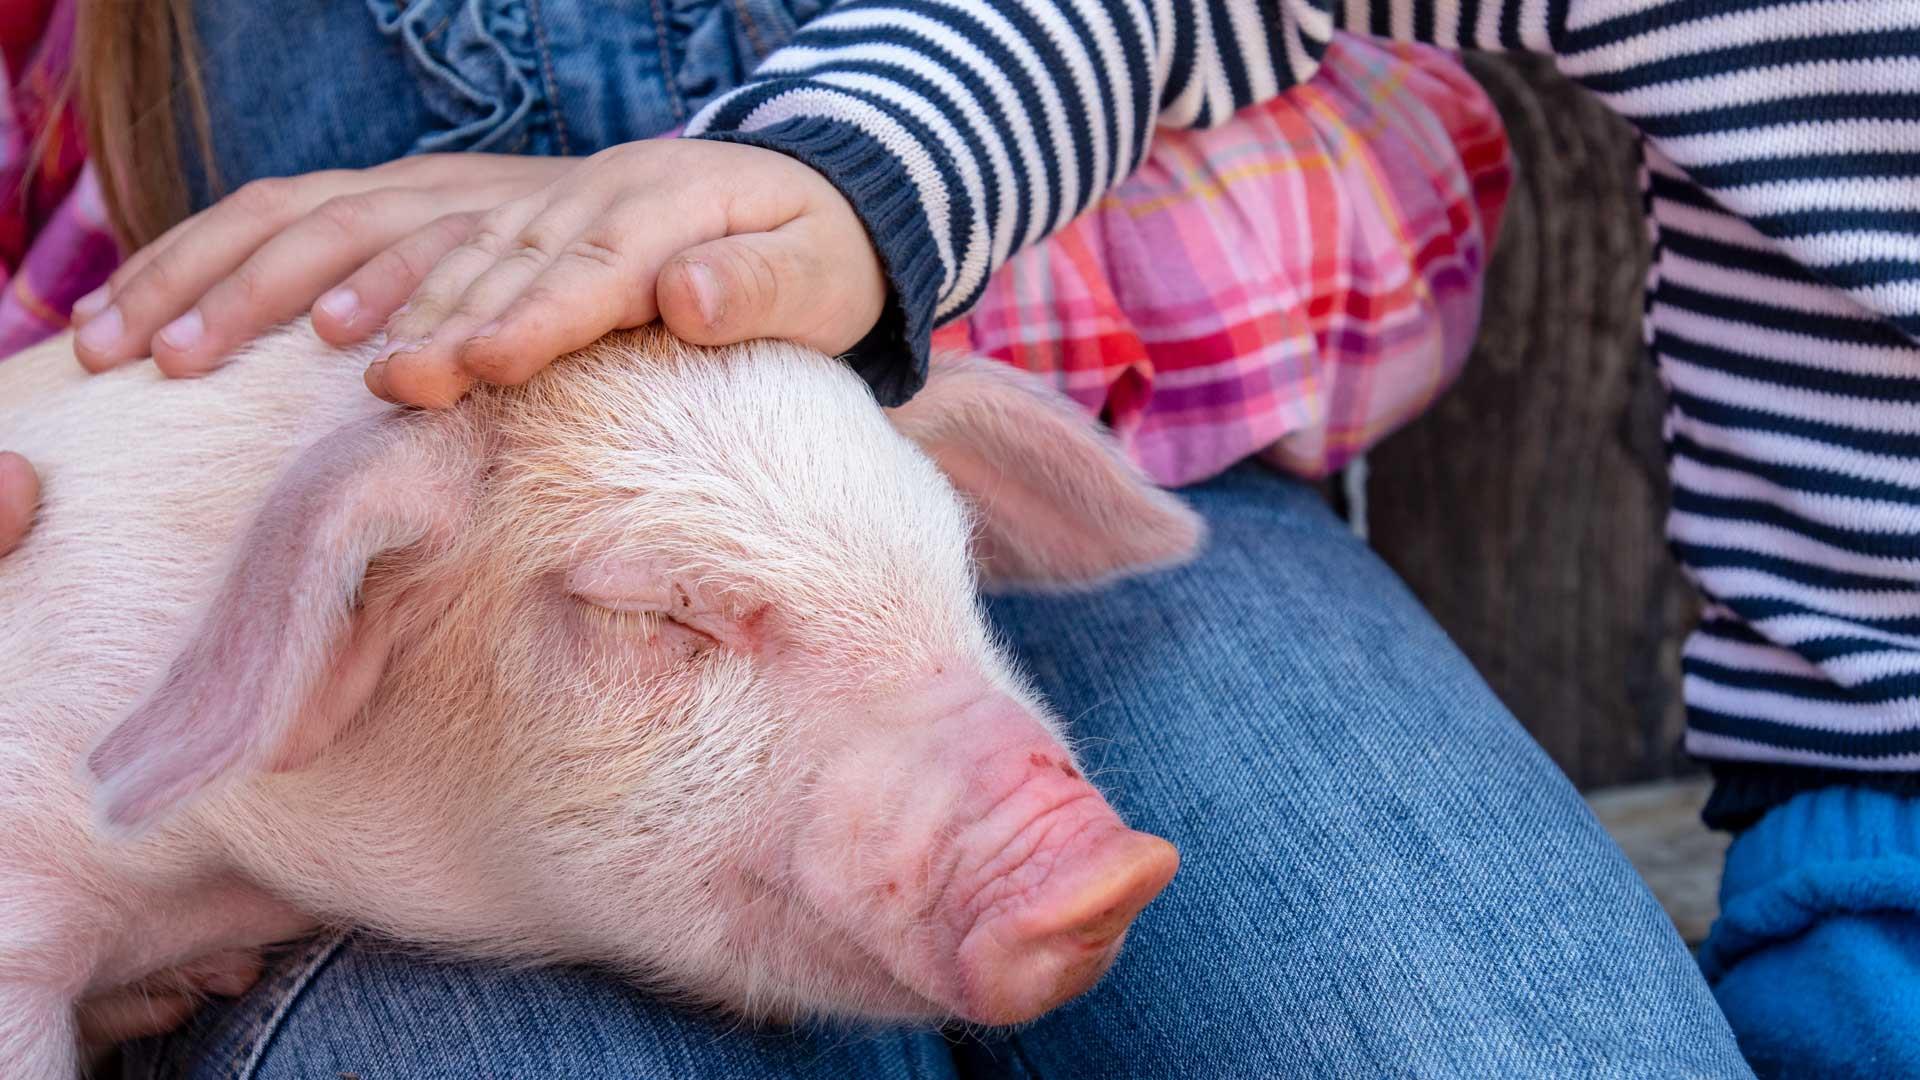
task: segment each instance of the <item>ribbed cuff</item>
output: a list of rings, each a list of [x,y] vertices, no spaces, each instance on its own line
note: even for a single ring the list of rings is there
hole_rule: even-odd
[[[1868,772],[1748,762],[1710,761],[1715,786],[1702,812],[1702,820],[1711,828],[1737,832],[1752,825],[1772,809],[1808,792],[1837,787],[1859,787],[1901,795],[1920,796],[1920,774],[1909,772]]]
[[[850,201],[878,251],[891,288],[885,311],[871,332],[845,355],[846,362],[869,384],[881,406],[897,406],[912,396],[925,382],[934,311],[944,270],[916,188],[904,165],[877,140],[852,124],[821,117],[795,118],[749,131],[710,130],[691,137],[758,146],[790,155],[822,173]]]
[[[1797,937],[1825,918],[1838,914],[1903,912],[1920,914],[1920,798],[1859,787],[1831,787],[1801,794],[1774,808],[1734,841],[1728,852],[1720,893],[1722,912],[1700,954],[1700,963],[1710,980],[1718,978],[1744,957],[1773,943]]]

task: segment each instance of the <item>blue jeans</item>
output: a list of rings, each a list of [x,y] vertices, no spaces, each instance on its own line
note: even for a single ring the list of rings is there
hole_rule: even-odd
[[[1174,840],[1184,856],[1179,876],[1139,919],[1112,974],[1088,995],[1014,1034],[756,1030],[667,1004],[594,972],[431,962],[356,936],[328,935],[291,952],[247,998],[205,1014],[187,1033],[135,1053],[131,1075],[270,1078],[571,1077],[1378,1077],[1729,1077],[1750,1075],[1696,965],[1649,893],[1571,788],[1389,571],[1303,486],[1251,465],[1186,493],[1214,531],[1198,562],[1080,598],[1003,598],[992,615],[1085,748],[1097,779],[1129,822]]]

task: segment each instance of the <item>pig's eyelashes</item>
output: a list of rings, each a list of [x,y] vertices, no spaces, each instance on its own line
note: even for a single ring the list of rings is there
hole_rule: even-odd
[[[628,609],[611,607],[577,595],[571,597],[584,617],[604,632],[641,641],[648,645],[663,644],[682,644],[704,649],[720,643],[712,635],[676,617],[672,612],[656,609]]]

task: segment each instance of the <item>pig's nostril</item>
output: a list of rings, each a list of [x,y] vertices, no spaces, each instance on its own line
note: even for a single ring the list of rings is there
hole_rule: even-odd
[[[1160,838],[1119,827],[1077,857],[1025,905],[974,929],[960,947],[960,960],[965,991],[965,1019],[997,1025],[1028,1021],[1089,989],[1114,961],[1125,933],[1139,912],[1164,889],[1178,868],[1179,856],[1172,844]]]

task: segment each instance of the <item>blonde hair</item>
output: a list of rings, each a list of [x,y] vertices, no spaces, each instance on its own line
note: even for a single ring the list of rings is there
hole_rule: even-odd
[[[141,247],[187,216],[190,208],[179,126],[180,106],[185,104],[204,176],[217,193],[219,180],[212,150],[211,125],[193,29],[193,0],[83,0],[78,4],[74,60],[68,92],[77,94],[91,161],[95,162],[111,224],[124,251]]]

